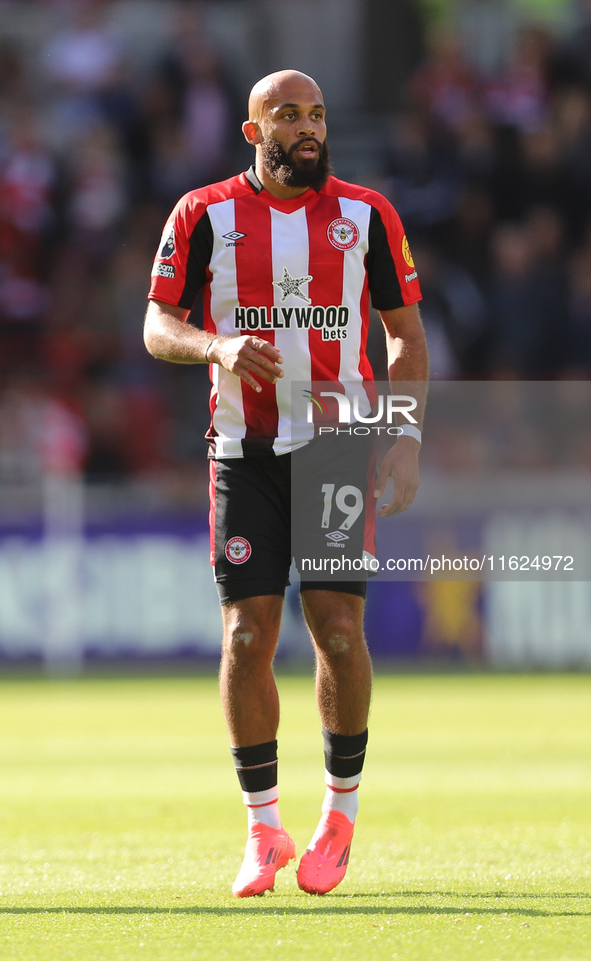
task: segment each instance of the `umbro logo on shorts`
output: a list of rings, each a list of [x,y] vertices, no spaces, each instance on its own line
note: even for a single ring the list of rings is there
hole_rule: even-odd
[[[349,535],[344,534],[340,531],[336,531],[325,535],[329,542],[327,546],[332,547],[344,547],[344,543],[341,542],[349,539]]]

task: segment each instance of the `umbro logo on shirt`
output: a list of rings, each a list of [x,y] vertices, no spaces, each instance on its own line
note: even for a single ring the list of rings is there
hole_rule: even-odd
[[[230,241],[224,246],[228,247],[245,246],[241,241],[247,234],[234,230],[222,235],[223,239]]]

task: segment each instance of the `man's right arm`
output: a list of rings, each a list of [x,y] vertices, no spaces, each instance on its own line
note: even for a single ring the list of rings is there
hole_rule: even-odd
[[[263,339],[255,336],[225,337],[207,332],[187,323],[189,310],[151,299],[146,313],[144,329],[144,342],[149,353],[159,359],[181,364],[216,363],[240,377],[258,393],[262,389],[255,378],[274,383],[283,376],[283,372],[277,365],[283,363],[279,350]]]

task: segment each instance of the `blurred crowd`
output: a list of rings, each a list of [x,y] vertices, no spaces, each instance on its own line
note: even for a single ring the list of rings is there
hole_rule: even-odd
[[[48,469],[83,472],[93,482],[176,475],[189,477],[203,461],[208,389],[205,369],[160,364],[144,352],[141,330],[151,264],[165,218],[178,198],[189,189],[233,174],[243,168],[239,126],[246,93],[225,69],[194,2],[169,2],[172,25],[146,71],[135,71],[126,31],[112,22],[110,3],[99,0],[23,0],[5,7],[8,15],[35,4],[53,9],[53,28],[32,54],[11,41],[0,41],[0,483],[33,480]],[[480,71],[451,31],[433,32],[422,60],[399,98],[404,106],[389,119],[389,145],[380,161],[379,185],[399,210],[410,238],[424,296],[422,307],[435,378],[588,378],[591,371],[591,6],[588,19],[568,36],[525,23],[505,61],[492,71]],[[372,341],[377,359],[383,348],[378,335]]]
[[[33,57],[27,57],[10,41],[0,45],[0,480],[33,480],[47,468],[42,437],[59,407],[62,426],[63,470],[82,469],[89,481],[115,481],[182,468],[201,456],[208,415],[204,373],[156,363],[144,350],[141,333],[152,262],[165,219],[178,198],[190,188],[230,175],[236,104],[213,47],[205,37],[195,4],[170,5],[174,23],[148,73],[133,71],[126,34],[111,23],[109,4],[94,0],[71,3],[55,1],[55,29]]]
[[[510,55],[493,70],[479,71],[465,48],[450,32],[434,34],[425,57],[408,84],[406,107],[393,118],[385,190],[401,215],[410,236],[423,294],[422,312],[430,343],[433,376],[440,379],[523,378],[527,379],[588,378],[591,372],[591,3],[574,36],[556,35],[536,25],[523,24],[515,36]]]

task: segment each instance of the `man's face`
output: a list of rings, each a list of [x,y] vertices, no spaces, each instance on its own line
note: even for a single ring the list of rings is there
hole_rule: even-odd
[[[326,136],[325,110],[318,87],[308,81],[291,81],[280,85],[266,101],[259,124],[263,138],[261,149],[264,165],[269,174],[283,186],[321,188],[331,172]]]

